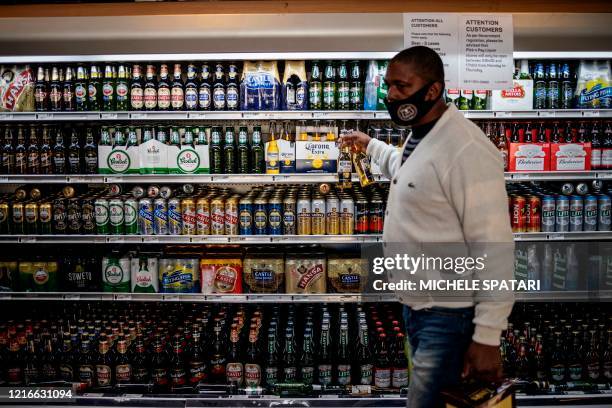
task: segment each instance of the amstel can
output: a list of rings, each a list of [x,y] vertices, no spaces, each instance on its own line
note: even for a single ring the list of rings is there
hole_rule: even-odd
[[[52,234],[52,206],[50,202],[42,202],[39,206],[39,217],[40,227],[39,229],[41,234]],[[0,208],[0,213],[7,214],[8,212],[8,204],[2,203],[0,207],[5,206],[7,208]],[[94,231],[89,234],[95,234],[95,223],[94,225]],[[2,216],[0,216],[0,223]]]
[[[210,204],[207,199],[202,197],[197,199],[196,204],[196,233],[199,235],[210,235]]]
[[[239,202],[239,231],[240,235],[253,235],[253,203],[250,197],[243,197]]]
[[[133,198],[127,198],[124,202],[124,229],[126,234],[130,235],[134,235],[138,234],[138,205],[137,201]]]
[[[180,200],[176,198],[171,198],[173,199],[168,200],[168,231],[170,235],[180,235],[182,232],[182,228],[183,218],[181,208],[181,204]]]
[[[25,228],[25,234],[38,234],[38,203],[28,203],[24,205]]]
[[[238,210],[239,196],[230,196],[225,202],[224,227],[225,231],[225,235],[238,235],[239,231],[238,224]]]
[[[158,198],[153,201],[153,233],[156,235],[168,235],[168,208],[166,200],[163,198]]]
[[[181,201],[182,219],[182,235],[194,235],[196,231],[196,211],[194,199],[186,198]]]
[[[138,233],[141,235],[154,235],[154,210],[151,198],[141,198],[138,203]]]
[[[224,199],[220,197],[215,197],[211,202],[210,206],[211,216],[211,235],[224,235],[225,229],[225,206]]]

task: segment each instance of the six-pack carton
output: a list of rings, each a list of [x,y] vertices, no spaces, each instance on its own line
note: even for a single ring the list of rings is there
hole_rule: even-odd
[[[556,143],[551,144],[550,161],[550,171],[584,171],[591,170],[591,143]]]
[[[98,145],[98,166],[100,174],[130,174],[139,173],[140,165],[140,146],[118,146]]]
[[[168,160],[167,145],[154,138],[143,143],[139,146],[140,152],[140,174],[168,174]]]
[[[532,171],[546,171],[550,170],[550,143],[509,143],[509,169],[511,172]]]
[[[504,90],[492,90],[491,110],[508,111],[533,110],[533,80],[523,80],[515,79],[513,82],[513,88]]]
[[[168,173],[173,174],[207,174],[210,172],[209,165],[209,146],[197,144],[193,146],[192,144],[179,146],[173,145],[167,146],[167,165]]]

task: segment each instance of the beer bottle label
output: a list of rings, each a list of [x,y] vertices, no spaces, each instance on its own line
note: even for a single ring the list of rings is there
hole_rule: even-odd
[[[114,88],[112,83],[105,83],[102,90],[103,94],[103,101],[107,103],[112,101],[114,97]]]
[[[43,104],[46,98],[47,98],[47,94],[44,89],[45,88],[39,87],[37,87],[35,91],[35,101],[40,104]]]
[[[30,364],[26,364],[26,366],[24,369],[24,383],[29,384],[36,381],[38,377],[38,368],[35,366],[27,366]]]
[[[355,82],[351,84],[350,91],[350,103],[353,105],[360,105],[362,101],[362,88],[360,83],[356,82]]]
[[[324,84],[323,91],[323,104],[331,106],[335,104],[335,88],[334,83],[329,82],[325,82]]]
[[[319,384],[323,385],[327,385],[331,384],[332,380],[332,366],[327,364],[323,364],[318,366],[318,380]]]
[[[297,367],[293,366],[289,366],[291,367],[284,367],[283,370],[284,379],[283,380],[284,382],[288,382],[295,381],[297,378]]]
[[[172,386],[182,386],[186,384],[186,372],[183,366],[179,367],[173,367],[170,374],[171,378],[171,382]]]
[[[127,101],[128,93],[128,87],[127,83],[119,83],[116,90],[117,94],[117,101]]]
[[[557,382],[562,381],[564,380],[565,376],[565,369],[564,365],[560,364],[558,365],[554,365],[550,367],[551,376],[552,380]]]
[[[340,82],[338,88],[338,103],[342,105],[348,105],[349,103],[349,83],[347,82]]]
[[[229,383],[236,382],[234,383],[242,384],[243,380],[243,364],[236,362],[232,363],[228,363],[226,366],[226,378]]]
[[[98,386],[102,387],[111,385],[111,368],[107,365],[97,365],[96,368],[96,379]]]
[[[297,106],[301,109],[306,109],[306,88],[305,83],[300,83],[297,88],[296,90],[295,99]]]
[[[72,366],[68,364],[60,364],[59,368],[60,374],[60,378],[65,381],[68,382],[72,382],[74,379],[74,374]]]
[[[152,376],[154,384],[159,386],[163,386],[168,384],[168,376],[167,369],[165,368],[154,368],[152,372]]]
[[[570,380],[580,380],[582,377],[582,365],[580,364],[573,364],[569,366],[568,374],[569,373]]]
[[[599,362],[595,362],[593,363],[589,363],[587,366],[587,372],[589,379],[595,380],[599,379],[600,374],[599,369]]]
[[[50,93],[49,97],[51,102],[55,104],[57,104],[61,101],[62,95],[59,88],[57,87],[52,87]]]
[[[144,92],[142,88],[138,87],[133,87],[132,90],[130,98],[131,104],[131,108],[135,110],[139,110],[143,108],[144,104]]]
[[[157,94],[157,106],[161,109],[166,109],[170,107],[171,103],[171,93],[170,89],[165,87],[162,87],[158,89]]]
[[[77,105],[83,105],[86,101],[87,95],[87,91],[84,83],[77,83],[75,87],[75,100]]]
[[[43,364],[41,370],[43,378],[49,380],[55,380],[57,376],[58,373],[53,364]]]
[[[260,385],[261,381],[261,367],[257,364],[253,364],[249,363],[245,365],[245,370],[244,374],[245,378],[245,385],[248,387],[256,387]]]
[[[187,88],[185,92],[185,104],[188,110],[189,109],[195,109],[197,108],[198,100],[198,93],[196,89],[197,88]]]
[[[146,381],[148,377],[148,371],[146,367],[136,367],[134,368],[133,369],[133,381],[137,383],[142,383]]]
[[[301,367],[301,382],[302,382],[306,384],[312,384],[314,380],[314,367],[311,366]]]
[[[129,383],[131,381],[132,377],[132,369],[130,364],[120,364],[115,367],[115,377],[117,382],[125,383]]]
[[[199,99],[199,105],[201,109],[209,109],[211,106],[211,90],[208,86],[204,86],[199,89],[198,97]]]
[[[234,85],[230,85],[227,89],[226,100],[228,109],[237,109],[238,105],[238,88]]]
[[[393,369],[392,380],[392,387],[396,388],[400,388],[408,386],[409,375],[408,374],[408,369],[406,368],[395,368]]]
[[[389,368],[376,368],[374,375],[374,383],[376,387],[381,388],[389,388],[391,384],[391,373]]]
[[[612,379],[612,362],[610,361],[605,361],[603,365],[603,377],[607,380],[608,380]]]
[[[200,361],[193,361],[189,363],[189,380],[190,384],[194,385],[204,380],[205,380],[206,376],[204,363]]]
[[[182,87],[178,87],[173,87],[171,91],[171,102],[172,108],[177,109],[183,108],[185,97],[185,95]]]
[[[89,84],[88,87],[88,96],[90,101],[96,101],[97,97],[97,89],[95,85],[93,84]]]
[[[320,108],[321,100],[321,91],[322,91],[320,82],[314,82],[310,84],[309,93],[309,99],[311,107],[311,108],[316,109],[314,108],[319,109]]]
[[[92,385],[94,373],[94,368],[90,365],[81,365],[79,368],[79,381],[87,384],[88,388]]]
[[[17,385],[21,384],[23,372],[21,367],[19,366],[17,367],[9,367],[7,370],[7,380],[9,385]]]
[[[145,88],[143,93],[144,95],[144,105],[146,109],[155,109],[157,106],[157,91],[153,88]]]
[[[372,364],[363,364],[361,365],[360,366],[360,384],[365,385],[371,385],[372,383],[372,368],[373,368]]]
[[[278,381],[278,367],[274,366],[275,367],[266,367],[265,372],[265,383],[268,385],[272,385],[277,383]]]
[[[346,385],[351,383],[351,365],[347,364],[339,364],[337,368],[338,378],[338,384],[342,385]]]

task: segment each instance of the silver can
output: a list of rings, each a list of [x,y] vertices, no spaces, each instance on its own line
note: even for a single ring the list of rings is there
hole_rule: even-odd
[[[136,199],[139,199],[144,197],[145,193],[145,191],[143,187],[141,186],[134,186],[131,191],[132,196]]]
[[[169,199],[172,195],[172,191],[171,187],[167,186],[162,186],[159,191],[159,196],[164,199]]]
[[[584,200],[584,218],[583,231],[597,231],[598,223],[598,198],[593,195],[587,195]]]
[[[558,196],[556,202],[556,217],[555,215],[556,231],[559,232],[569,232],[569,198],[566,196]]]
[[[153,229],[155,235],[168,235],[168,208],[166,200],[163,198],[156,198],[153,203],[154,210],[153,223]]]
[[[541,211],[542,215],[541,228],[542,232],[555,232],[555,216],[556,202],[554,196],[550,195],[546,195],[541,198],[542,207]]]
[[[150,185],[147,189],[147,197],[151,198],[152,199],[157,198],[159,195],[160,190],[159,186],[155,185]]]
[[[603,194],[598,196],[598,231],[611,231],[611,211],[612,199],[607,195]]]
[[[182,228],[183,228],[181,203],[179,199],[175,198],[171,198],[168,202],[168,231],[170,235],[182,235]]]
[[[583,212],[584,208],[583,197],[576,195],[570,197],[570,222],[569,231],[573,232],[583,231]]]
[[[141,198],[138,203],[138,233],[141,235],[153,235],[154,231],[153,227],[154,219],[154,211],[153,207],[152,200],[148,198]]]

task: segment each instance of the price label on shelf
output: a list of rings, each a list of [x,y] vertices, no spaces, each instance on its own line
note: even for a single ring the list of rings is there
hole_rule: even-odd
[[[8,300],[12,298],[13,297],[9,294],[4,293],[0,293],[0,300]]]
[[[553,117],[557,116],[556,115],[555,111],[540,111],[539,113],[539,117],[548,118]]]
[[[50,113],[40,113],[38,114],[37,115],[37,119],[42,120],[46,120],[53,119],[54,117],[54,115]]]
[[[111,176],[113,177],[106,177],[104,181],[106,183],[123,183],[123,177]]]
[[[511,178],[515,180],[527,180],[531,179],[531,175],[527,173],[511,173]]]
[[[166,301],[172,301],[176,302],[180,301],[180,296],[176,294],[171,294],[173,295],[164,295],[163,298]]]
[[[5,114],[1,116],[0,119],[7,120],[13,120],[14,116],[13,114]]]
[[[207,115],[208,114],[202,113],[189,113],[188,115],[189,119],[206,119]]]
[[[513,116],[513,112],[509,111],[501,111],[499,112],[495,113],[496,117],[505,118],[509,118]]]
[[[80,300],[80,295],[76,294],[66,294],[65,296],[64,294],[64,299],[67,300]]]
[[[0,181],[1,183],[5,183],[8,182],[9,178],[7,177],[0,177]]]
[[[133,119],[146,119],[148,118],[148,114],[144,113],[131,113],[130,116]]]
[[[599,117],[600,115],[600,111],[598,110],[584,110],[583,113],[584,117]]]
[[[118,114],[116,113],[102,113],[101,115],[101,119],[116,119],[118,118]]]
[[[19,242],[24,243],[35,243],[37,241],[36,238],[32,237],[21,237],[19,240]]]
[[[549,237],[550,240],[564,240],[566,235],[558,233],[553,233],[555,234],[550,234]]]
[[[119,237],[121,236],[116,237],[112,236],[111,237],[107,237],[107,241],[110,243],[125,243],[126,241],[124,237]]]
[[[117,294],[116,296],[116,300],[125,301],[131,301],[132,299],[132,298],[131,294]]]

